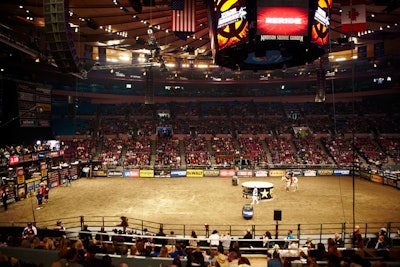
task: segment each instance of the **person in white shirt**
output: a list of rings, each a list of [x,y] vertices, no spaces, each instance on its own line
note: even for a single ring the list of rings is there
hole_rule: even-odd
[[[22,237],[25,238],[32,238],[36,236],[37,236],[37,228],[32,224],[34,223],[30,222],[26,224],[28,225],[24,228],[24,229],[22,233]]]
[[[258,188],[256,186],[253,190],[252,195],[252,203],[250,204],[254,205],[254,203],[258,204],[259,202]]]
[[[213,230],[212,234],[210,235],[208,239],[208,243],[210,244],[210,247],[217,248],[219,245],[220,241],[220,237],[217,230]]]
[[[220,237],[220,241],[222,242],[222,247],[223,245],[224,250],[229,250],[231,242],[231,237],[229,233],[230,232],[227,232]]]

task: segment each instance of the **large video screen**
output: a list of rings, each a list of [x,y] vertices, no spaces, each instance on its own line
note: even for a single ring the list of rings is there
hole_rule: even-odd
[[[213,11],[214,15],[217,38],[217,49],[220,50],[239,44],[248,42],[249,34],[249,27],[246,0],[214,0],[214,9]]]
[[[322,48],[327,48],[329,41],[330,16],[331,12],[332,4],[332,0],[317,0],[316,2],[313,22],[311,28],[311,42]]]
[[[301,37],[308,36],[308,1],[299,1],[294,0],[290,1],[275,0],[257,1],[257,34],[261,35],[261,39],[273,40],[280,39],[285,36],[292,36],[292,38],[287,38],[287,40],[301,40]]]

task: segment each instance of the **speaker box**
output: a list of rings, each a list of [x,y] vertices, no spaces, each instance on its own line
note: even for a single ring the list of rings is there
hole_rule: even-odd
[[[281,210],[274,210],[274,220],[277,221],[281,221],[281,218],[282,214]]]
[[[45,22],[46,40],[49,45],[52,55],[60,71],[67,73],[81,73],[82,69],[83,69],[76,51],[73,40],[71,29],[69,25],[69,4],[68,0],[44,0],[43,5]]]
[[[153,72],[151,68],[152,67],[148,68],[146,76],[146,88],[145,99],[145,103],[146,105],[150,105],[154,104],[154,87]]]

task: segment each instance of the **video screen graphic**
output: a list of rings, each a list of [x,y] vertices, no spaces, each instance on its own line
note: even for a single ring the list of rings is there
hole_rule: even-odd
[[[248,42],[248,29],[249,27],[247,18],[246,1],[244,0],[214,0],[214,14],[216,27],[217,39],[217,49],[221,50],[234,45]]]
[[[330,15],[332,6],[332,0],[317,0],[314,17],[311,29],[311,42],[322,48],[324,48],[328,45],[329,41]]]
[[[257,34],[260,35],[285,36],[308,36],[308,1],[271,1],[257,1]]]

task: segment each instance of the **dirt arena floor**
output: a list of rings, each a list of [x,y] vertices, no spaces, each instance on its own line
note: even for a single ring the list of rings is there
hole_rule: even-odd
[[[295,192],[286,192],[280,178],[267,178],[240,178],[237,186],[232,185],[232,178],[84,178],[74,181],[72,187],[61,186],[51,189],[49,203],[42,209],[36,211],[36,199],[26,199],[9,205],[8,212],[0,211],[0,221],[2,225],[7,222],[24,222],[33,220],[33,212],[37,222],[46,221],[56,221],[61,218],[84,216],[122,216],[167,224],[196,224],[223,225],[267,225],[275,223],[273,216],[274,210],[282,210],[282,224],[323,223],[353,223],[353,196],[352,177],[299,177],[299,189]],[[400,222],[400,190],[388,186],[384,186],[356,178],[355,183],[355,221],[363,223],[368,222]],[[242,208],[245,203],[251,203],[251,198],[247,199],[242,197],[242,183],[246,181],[267,181],[274,184],[273,199],[265,200],[254,206],[254,217],[250,220],[245,220],[242,216]]]
[[[201,225],[208,222],[211,230],[215,229],[213,225],[223,226],[228,225],[234,225],[243,226],[243,231],[251,225],[265,225],[266,230],[272,231],[275,223],[273,216],[274,210],[282,210],[282,224],[292,225],[303,224],[338,223],[347,222],[351,228],[353,220],[353,194],[352,177],[299,177],[299,189],[295,192],[286,192],[282,181],[277,177],[269,178],[240,178],[237,186],[232,185],[232,178],[84,178],[74,181],[72,187],[59,186],[50,190],[49,201],[43,209],[37,210],[35,199],[26,199],[10,205],[8,212],[0,211],[0,224],[4,226],[8,223],[33,221],[33,213],[39,228],[44,226],[40,222],[54,222],[63,218],[85,216],[121,216],[166,224],[190,224]],[[355,178],[355,222],[395,222],[400,226],[400,190]],[[254,206],[254,217],[250,220],[243,219],[242,208],[244,204],[251,202],[251,198],[242,198],[242,183],[247,181],[266,181],[274,184],[273,199],[265,200]],[[267,262],[265,257],[255,255],[250,258],[251,266],[256,267],[265,267]]]

